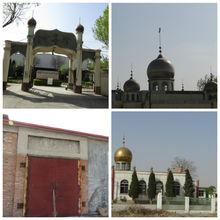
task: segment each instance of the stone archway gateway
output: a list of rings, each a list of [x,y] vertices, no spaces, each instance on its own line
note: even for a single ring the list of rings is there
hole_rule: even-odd
[[[12,54],[18,51],[25,56],[25,63],[22,86],[21,89],[24,91],[28,91],[33,85],[32,81],[33,59],[34,55],[40,52],[54,52],[60,54],[66,55],[70,60],[69,65],[68,88],[73,89],[74,92],[78,93],[82,93],[82,64],[83,60],[87,59],[91,59],[95,62],[94,77],[94,92],[97,94],[101,94],[101,80],[100,57],[101,50],[85,49],[82,47],[83,43],[83,37],[84,27],[80,24],[76,27],[77,38],[73,33],[63,32],[56,29],[54,30],[42,30],[34,31],[37,23],[33,17],[28,22],[28,30],[27,43],[15,42],[7,40],[5,42],[3,64],[3,89],[6,90],[7,84],[9,67],[10,57]]]

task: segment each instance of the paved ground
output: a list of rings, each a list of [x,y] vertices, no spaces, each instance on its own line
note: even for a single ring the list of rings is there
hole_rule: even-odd
[[[91,90],[83,90],[83,94],[76,94],[71,90],[67,90],[63,87],[53,87],[39,86],[35,86],[31,88],[29,92],[25,92],[21,90],[21,84],[13,84],[9,83],[6,90],[3,94],[3,107],[6,108],[108,108],[108,99],[109,98],[94,94]]]

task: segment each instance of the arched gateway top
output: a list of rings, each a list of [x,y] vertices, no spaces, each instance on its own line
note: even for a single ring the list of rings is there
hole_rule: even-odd
[[[51,51],[69,56],[76,52],[77,44],[76,38],[74,34],[73,33],[63,32],[60,31],[56,29],[54,30],[38,30],[35,34],[33,40],[33,51],[34,53],[41,52],[51,52]]]

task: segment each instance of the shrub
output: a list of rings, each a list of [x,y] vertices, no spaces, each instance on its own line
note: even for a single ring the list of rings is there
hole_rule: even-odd
[[[60,87],[62,83],[62,81],[58,80],[53,80],[53,84],[52,85],[48,85],[47,83],[47,79],[34,79],[33,82],[34,85],[41,86],[55,86]]]

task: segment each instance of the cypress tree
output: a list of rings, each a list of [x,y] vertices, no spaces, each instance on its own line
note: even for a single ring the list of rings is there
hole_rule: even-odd
[[[133,200],[137,198],[139,193],[139,183],[135,167],[134,168],[134,172],[133,170],[131,185],[130,183],[129,195]]]
[[[172,171],[169,169],[168,172],[167,180],[166,185],[166,196],[169,197],[175,197],[174,190],[174,180]]]
[[[152,199],[154,199],[156,195],[156,184],[155,175],[153,171],[153,168],[151,168],[151,171],[148,182],[148,197],[152,203]]]
[[[183,187],[185,192],[185,196],[190,197],[194,197],[194,191],[195,191],[192,178],[188,169],[186,169],[185,173],[186,171],[185,182],[184,187]]]

